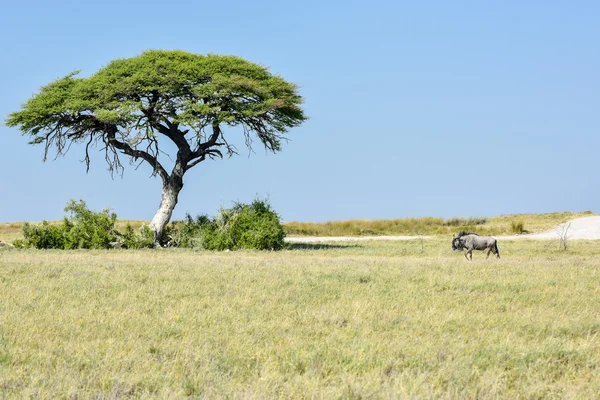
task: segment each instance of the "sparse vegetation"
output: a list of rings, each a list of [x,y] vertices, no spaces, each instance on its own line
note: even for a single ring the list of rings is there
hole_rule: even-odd
[[[195,252],[177,249],[121,251],[87,250],[73,252],[0,249],[0,396],[6,398],[314,398],[598,398],[600,394],[600,324],[597,313],[600,259],[596,258],[598,242],[571,241],[568,252],[558,251],[555,241],[501,241],[504,259],[491,261],[475,256],[472,264],[451,250],[449,240],[431,239],[425,256],[418,241],[343,243],[297,247],[279,252]]]
[[[570,227],[570,222],[568,222],[558,226],[556,229],[556,232],[559,238],[559,250],[563,250],[566,251],[568,247],[568,242],[569,236],[568,232]]]

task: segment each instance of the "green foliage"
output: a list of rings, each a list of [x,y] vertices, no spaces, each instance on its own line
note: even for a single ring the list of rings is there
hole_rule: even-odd
[[[143,225],[140,229],[139,234],[136,234],[132,226],[128,223],[125,228],[125,232],[122,236],[121,241],[124,248],[131,249],[154,248],[154,233],[147,225]]]
[[[189,213],[184,221],[177,221],[167,227],[164,234],[170,247],[198,247],[210,250],[240,249],[277,250],[283,248],[285,235],[278,216],[267,201],[255,200],[250,204],[235,203],[231,209],[221,209],[216,217],[212,219],[205,215],[197,216],[194,220]],[[25,223],[22,230],[24,238],[13,241],[13,245],[18,248],[59,249],[104,249],[115,248],[138,249],[154,247],[154,233],[147,225],[143,225],[137,233],[130,224],[125,225],[124,233],[118,232],[115,227],[117,216],[106,209],[99,212],[90,211],[83,200],[77,201],[70,200],[64,210],[70,214],[59,223],[49,223],[45,221],[39,225]]]
[[[137,240],[133,227],[128,223],[125,228],[125,232],[123,235],[123,243],[124,247],[129,248],[136,248]]]
[[[70,200],[64,210],[72,215],[69,220],[65,219],[63,225],[66,232],[69,232],[66,236],[67,240],[64,249],[76,248],[87,249],[102,249],[111,248],[110,243],[116,241],[117,237],[117,232],[115,228],[115,224],[117,218],[116,214],[111,212],[107,209],[97,212],[89,210],[83,200],[78,201]]]
[[[175,247],[180,247],[187,248],[196,247],[200,245],[204,230],[206,230],[211,223],[211,219],[205,215],[198,215],[195,219],[187,212],[186,217],[183,221],[174,221],[171,225],[167,227],[164,234],[167,239],[168,246]]]
[[[115,145],[115,139],[107,140],[109,132],[119,131],[122,142],[134,148],[146,149],[143,143],[155,143],[156,133],[163,133],[158,126],[168,120],[180,128],[174,138],[170,132],[167,137],[177,143],[188,140],[189,147],[206,140],[204,128],[222,124],[233,126],[243,125],[245,133],[252,132],[271,151],[280,151],[281,134],[302,123],[306,118],[300,106],[302,99],[297,93],[297,86],[271,73],[266,68],[234,56],[202,55],[179,51],[149,50],[133,58],[115,60],[88,78],[79,78],[76,71],[41,88],[40,92],[25,103],[21,110],[10,114],[5,122],[7,126],[18,127],[26,135],[30,135],[32,144],[44,143],[55,146],[59,155],[67,152],[69,141]]]
[[[256,199],[250,204],[237,203],[230,209],[221,209],[218,215],[203,233],[202,244],[204,248],[217,250],[232,249],[278,250],[283,247],[285,234],[281,225],[279,216],[274,212],[267,201]]]
[[[83,200],[78,201],[70,200],[65,208],[65,212],[70,212],[70,218],[64,218],[61,224],[51,224],[45,221],[41,225],[23,224],[23,239],[14,242],[15,247],[24,248],[53,249],[108,249],[117,239],[118,233],[115,228],[116,214],[111,212],[107,209],[97,212],[89,210]]]
[[[285,234],[278,215],[266,200],[255,199],[251,204],[235,203],[231,209],[221,208],[217,216],[212,219],[204,215],[199,216],[194,219],[188,214],[185,220],[176,222],[172,224],[167,234],[170,239],[170,245],[178,247],[199,247],[209,250],[244,249],[267,250],[278,250],[283,248]]]
[[[23,233],[24,239],[19,239],[14,241],[13,244],[16,248],[27,248],[50,249],[64,249],[68,247],[72,241],[69,237],[69,227],[73,225],[65,218],[62,225],[50,225],[47,221],[43,221],[41,225],[33,225],[29,223],[24,223],[22,231]]]

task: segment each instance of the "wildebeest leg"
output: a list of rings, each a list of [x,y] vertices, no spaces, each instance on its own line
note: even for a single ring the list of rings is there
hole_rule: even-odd
[[[472,249],[469,251],[470,255],[470,259],[472,262],[472,257],[473,251]]]
[[[468,256],[469,252],[468,251],[464,254],[466,259],[469,260]]]

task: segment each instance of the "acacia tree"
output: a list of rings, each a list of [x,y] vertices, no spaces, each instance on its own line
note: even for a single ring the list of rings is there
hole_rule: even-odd
[[[225,128],[241,126],[246,144],[251,150],[253,141],[256,137],[268,151],[278,152],[287,129],[300,125],[306,118],[300,105],[302,101],[295,85],[271,73],[265,68],[235,56],[201,55],[180,51],[165,51],[151,50],[132,58],[115,60],[88,78],[77,78],[78,72],[74,72],[41,88],[40,92],[25,103],[21,110],[8,115],[6,125],[20,128],[23,134],[32,137],[30,144],[44,144],[44,161],[52,151],[58,156],[65,155],[73,143],[83,143],[87,171],[90,166],[90,149],[100,145],[111,173],[123,173],[123,168],[120,157],[125,154],[133,164],[137,161],[151,165],[152,175],[161,177],[163,185],[160,206],[151,223],[156,244],[160,243],[164,229],[171,217],[184,183],[183,178],[187,171],[203,161],[237,153],[235,147],[226,140]],[[165,151],[165,140],[172,142],[178,150],[169,172],[158,156]]]

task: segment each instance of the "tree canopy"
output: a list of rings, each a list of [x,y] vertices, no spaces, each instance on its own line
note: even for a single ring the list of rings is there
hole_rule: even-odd
[[[279,151],[282,135],[290,128],[298,125],[306,119],[300,106],[302,99],[296,92],[296,86],[271,73],[265,68],[235,56],[201,55],[178,51],[165,51],[151,50],[133,58],[115,60],[88,78],[77,78],[78,72],[74,72],[45,86],[17,112],[11,114],[6,121],[7,126],[19,126],[22,132],[32,137],[31,143],[46,145],[46,154],[54,147],[58,154],[66,153],[70,141],[87,143],[88,147],[101,141],[107,146],[106,150],[116,156],[116,151],[148,161],[158,173],[163,173],[161,165],[158,161],[157,134],[164,135],[176,144],[188,168],[209,156],[222,156],[222,148],[231,153],[234,149],[228,145],[221,130],[212,128],[223,125],[243,127],[250,145],[253,132],[268,150]],[[106,159],[114,169],[122,166],[115,157]],[[88,168],[90,159],[87,152]]]
[[[269,151],[278,152],[288,129],[300,125],[306,118],[301,107],[302,100],[295,85],[269,72],[266,68],[234,56],[202,55],[179,51],[149,50],[136,57],[115,60],[88,78],[80,78],[77,70],[41,88],[39,93],[26,102],[19,111],[10,114],[6,120],[7,126],[18,127],[26,135],[31,136],[31,144],[43,144],[45,157],[54,150],[57,155],[64,155],[73,143],[85,144],[85,159],[88,170],[90,165],[90,149],[99,144],[105,152],[105,158],[111,171],[122,171],[120,155],[147,162],[163,180],[163,203],[166,188],[177,192],[171,202],[177,203],[177,194],[183,185],[183,176],[186,171],[208,158],[234,154],[237,150],[226,140],[225,127],[242,126],[247,147],[257,138]],[[169,139],[177,146],[177,156],[172,170],[168,172],[160,161],[159,137]]]

